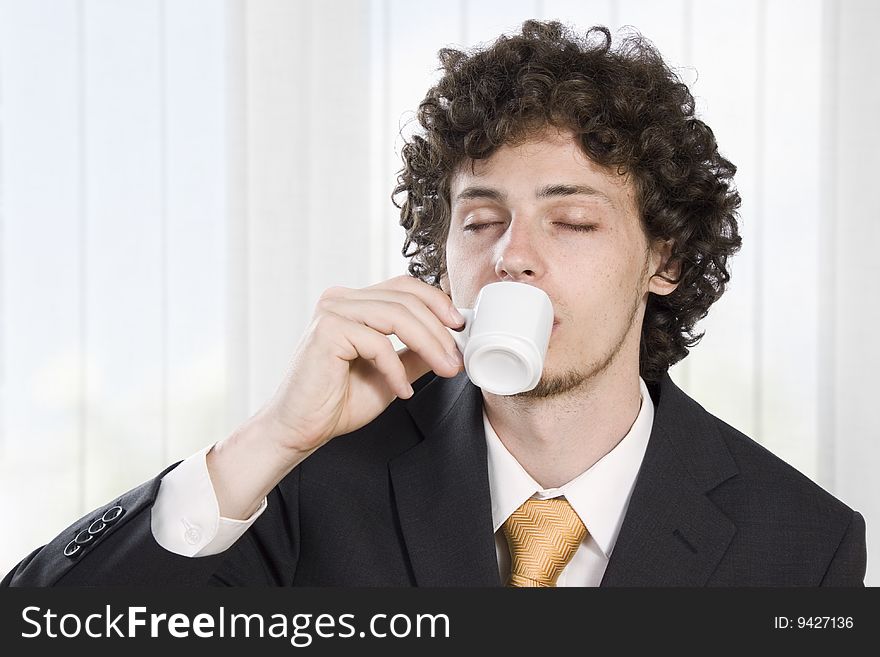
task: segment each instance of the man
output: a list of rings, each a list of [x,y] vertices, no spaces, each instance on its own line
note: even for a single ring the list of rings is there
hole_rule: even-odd
[[[231,435],[85,517],[21,562],[3,583],[17,585],[157,583],[400,586],[862,585],[866,566],[865,529],[862,517],[744,435],[709,414],[674,385],[666,372],[697,342],[692,329],[726,288],[728,259],[739,247],[734,166],[719,154],[711,129],[693,116],[693,98],[650,46],[635,38],[612,50],[609,31],[599,27],[580,40],[557,24],[528,21],[520,33],[473,54],[441,50],[445,74],[420,105],[421,132],[406,145],[397,189],[411,274],[362,289],[331,288],[323,294],[275,397]],[[541,381],[534,390],[507,398],[481,391],[468,380],[449,330],[462,327],[455,307],[471,307],[481,287],[496,281],[515,281],[543,288],[553,302],[554,324]],[[396,353],[386,335],[394,333],[408,347]]]

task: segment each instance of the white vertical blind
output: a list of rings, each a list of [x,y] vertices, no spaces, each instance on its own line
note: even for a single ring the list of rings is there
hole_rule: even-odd
[[[760,337],[760,376],[761,402],[758,430],[766,445],[814,479],[818,473],[817,358],[804,358],[804,354],[818,354],[818,303],[820,286],[815,262],[819,253],[818,239],[822,190],[818,174],[821,160],[820,140],[812,136],[820,134],[820,85],[813,83],[820,68],[820,49],[810,46],[821,41],[820,2],[772,2],[765,10],[766,32],[774,37],[767,43],[763,96],[762,167],[765,181],[761,195],[761,261],[759,267],[758,313],[762,326]]]
[[[876,127],[880,109],[880,79],[875,64],[880,58],[880,41],[875,39],[880,21],[880,5],[869,0],[857,0],[827,6],[831,24],[837,27],[833,34],[836,56],[825,89],[831,103],[829,151],[823,154],[828,163],[822,183],[832,185],[831,212],[827,216],[829,243],[822,243],[815,257],[830,280],[829,297],[823,307],[833,328],[823,334],[831,339],[822,346],[829,367],[822,373],[831,384],[823,387],[829,420],[826,429],[831,447],[822,451],[832,455],[831,471],[825,478],[832,491],[866,515],[868,537],[868,583],[880,586],[880,478],[876,475],[880,464],[880,422],[877,403],[878,391],[877,372],[880,367],[880,342],[877,338],[880,315],[876,283],[880,278],[880,260],[877,256],[877,246],[880,242],[880,208],[876,201],[876,173],[880,168],[880,130]],[[805,352],[805,360],[815,356]]]
[[[755,0],[733,4],[717,0],[693,3],[693,24],[700,27],[690,32],[691,70],[698,71],[698,78],[692,89],[699,114],[713,129],[723,154],[737,165],[736,183],[742,198],[739,227],[743,243],[742,250],[730,260],[731,283],[722,299],[714,305],[698,328],[706,333],[700,344],[675,370],[674,378],[713,412],[751,437],[760,435],[756,418],[757,370],[755,322],[757,318],[755,299],[759,232],[763,220],[759,200],[761,173],[759,144],[761,67],[765,65],[759,33],[759,2]],[[739,25],[737,30],[729,29],[732,24]]]
[[[84,264],[81,246],[84,241],[81,108],[82,102],[81,50],[78,5],[74,0],[51,3],[0,3],[0,284],[0,452],[0,515],[8,526],[19,528],[2,549],[1,570],[8,570],[34,543],[49,538],[51,524],[58,531],[82,509],[84,491],[82,425],[83,355],[81,337],[85,309],[81,281]]]
[[[315,221],[310,221],[311,173],[307,163],[312,105],[309,101],[309,45],[312,38],[310,25],[313,3],[278,1],[244,2],[245,132],[246,173],[244,181],[229,181],[233,185],[245,183],[246,206],[243,214],[232,219],[233,223],[244,222],[243,243],[230,245],[233,251],[242,250],[245,260],[243,295],[237,304],[246,324],[246,337],[242,346],[248,351],[243,371],[236,374],[245,379],[246,411],[251,413],[262,399],[268,398],[283,372],[285,354],[290,355],[308,305],[309,243]]]
[[[558,20],[577,26],[582,32],[594,25],[604,25],[611,28],[619,24],[619,2],[615,0],[544,0],[539,3],[539,18],[546,20]]]
[[[226,380],[227,232],[227,114],[226,7],[208,0],[114,2],[108,1],[24,2],[0,1],[0,276],[0,515],[21,529],[0,554],[1,570],[87,511],[204,444],[207,436],[224,435],[231,423],[224,413]]]
[[[164,413],[162,464],[187,456],[204,445],[206,435],[223,435],[229,422],[223,410],[230,368],[227,358],[228,336],[226,322],[229,302],[227,284],[229,239],[227,222],[231,212],[226,192],[230,156],[226,19],[224,10],[214,8],[215,0],[177,0],[159,5],[162,12],[160,56],[163,85],[162,132],[161,136],[164,255],[163,293],[164,369],[163,397]]]
[[[96,506],[119,492],[119,486],[139,475],[143,465],[160,466],[163,447],[163,378],[165,338],[164,279],[166,254],[162,159],[164,89],[162,85],[160,4],[147,0],[123,4],[109,0],[94,0],[84,4],[82,17],[83,60],[84,168],[85,221],[81,255],[84,265],[81,282],[84,326],[85,386],[82,399],[84,405],[85,505]]]
[[[499,34],[519,31],[519,27],[523,21],[536,16],[540,10],[539,3],[534,0],[483,0],[478,2],[468,1],[461,2],[461,16],[462,24],[457,39],[458,44],[470,47],[480,44],[486,44],[495,40]]]
[[[365,286],[405,271],[403,232],[389,198],[399,164],[400,132],[411,134],[414,112],[427,87],[437,79],[438,48],[483,43],[533,17],[561,19],[583,31],[595,24],[635,27],[655,44],[693,90],[699,113],[714,130],[722,150],[738,167],[744,249],[731,260],[731,287],[699,326],[707,335],[671,376],[709,410],[760,442],[867,516],[871,563],[880,557],[871,539],[880,517],[880,490],[872,470],[880,463],[880,423],[872,409],[872,369],[880,365],[880,351],[872,332],[880,317],[871,283],[880,272],[871,247],[880,239],[877,207],[869,199],[880,146],[877,62],[880,8],[867,0],[747,0],[734,6],[720,0],[463,1],[335,0],[329,2],[108,0],[0,1],[0,516],[17,530],[0,545],[0,572],[89,509],[152,476],[164,465],[228,434],[274,393],[320,292],[329,285]],[[880,575],[869,567],[868,583],[880,584]]]

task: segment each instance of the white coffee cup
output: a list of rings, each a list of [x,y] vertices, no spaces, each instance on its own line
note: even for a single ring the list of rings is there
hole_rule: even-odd
[[[500,395],[512,395],[534,389],[540,380],[554,318],[553,308],[549,296],[541,289],[531,285],[514,282],[495,282],[487,285],[480,290],[473,309],[459,309],[466,321],[463,329],[459,331],[449,329],[463,355],[467,375],[475,385],[490,393]]]

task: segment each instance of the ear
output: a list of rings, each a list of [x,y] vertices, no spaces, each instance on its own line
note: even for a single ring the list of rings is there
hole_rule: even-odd
[[[671,260],[671,252],[674,241],[671,239],[654,241],[649,258],[649,267],[652,274],[648,282],[648,291],[663,296],[670,294],[677,288],[681,269],[681,261],[677,258]],[[670,279],[677,282],[671,282],[665,279]]]

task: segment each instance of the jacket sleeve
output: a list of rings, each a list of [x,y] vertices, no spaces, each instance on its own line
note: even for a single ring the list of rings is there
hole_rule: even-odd
[[[298,526],[296,519],[297,502],[296,485],[298,474],[296,470],[280,485],[270,493],[267,510],[231,548],[216,555],[191,558],[167,551],[156,542],[151,530],[151,511],[163,476],[174,468],[175,463],[156,477],[79,519],[47,544],[28,555],[0,581],[0,586],[36,586],[172,585],[179,586],[229,585],[281,585],[291,583],[295,570],[298,540],[292,533]]]
[[[837,587],[852,586],[864,586],[867,561],[866,536],[865,520],[858,512],[853,511],[852,518],[827,569],[820,585]]]

